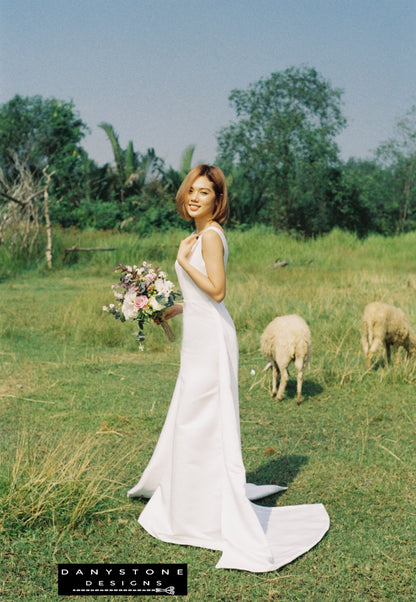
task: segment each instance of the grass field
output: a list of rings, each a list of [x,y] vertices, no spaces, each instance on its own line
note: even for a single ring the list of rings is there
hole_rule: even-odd
[[[60,232],[55,237],[55,268],[49,273],[41,262],[24,270],[10,260],[0,268],[0,397],[1,405],[0,472],[2,556],[1,591],[4,600],[57,600],[57,563],[188,563],[189,601],[280,600],[288,601],[413,600],[416,589],[415,510],[416,363],[399,350],[388,367],[380,353],[372,370],[366,372],[360,342],[360,319],[365,303],[378,299],[402,307],[416,327],[416,233],[394,238],[371,237],[363,241],[338,231],[317,240],[303,241],[259,229],[229,233],[230,254],[226,305],[235,321],[240,347],[240,403],[243,454],[249,481],[288,484],[288,490],[261,503],[279,505],[324,502],[331,519],[330,531],[312,551],[277,572],[258,574],[214,569],[220,552],[158,542],[136,523],[145,501],[126,499],[126,490],[135,484],[151,456],[169,404],[179,365],[181,318],[175,318],[172,325],[177,337],[173,344],[168,343],[160,327],[150,325],[144,351],[138,351],[133,324],[122,324],[100,310],[113,299],[110,286],[116,279],[111,269],[120,262],[139,263],[144,259],[162,267],[172,279],[177,244],[184,234],[179,232],[143,237],[115,234]],[[285,399],[279,403],[270,398],[270,375],[261,373],[265,362],[259,352],[259,336],[274,315],[297,312],[310,324],[313,341],[311,364],[305,376],[303,405],[297,406],[293,369]],[[63,260],[63,248],[73,246],[115,246],[117,251],[71,254]],[[291,261],[286,268],[269,268],[276,259]],[[128,597],[96,597],[127,601]]]

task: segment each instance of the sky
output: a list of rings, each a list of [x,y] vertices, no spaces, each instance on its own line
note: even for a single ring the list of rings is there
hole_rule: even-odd
[[[343,89],[343,111],[348,125],[337,139],[342,159],[371,157],[378,145],[393,136],[395,123],[416,103],[416,0],[116,0],[0,0],[0,105],[17,94],[72,101],[81,118],[91,130],[81,144],[99,165],[113,161],[111,146],[99,124],[105,122],[112,124],[124,149],[132,139],[135,150],[145,153],[149,147],[170,166],[178,169],[182,152],[191,144],[195,145],[194,162],[215,162],[217,132],[237,118],[228,100],[232,89],[246,90],[251,84],[289,67],[314,67],[333,87]]]

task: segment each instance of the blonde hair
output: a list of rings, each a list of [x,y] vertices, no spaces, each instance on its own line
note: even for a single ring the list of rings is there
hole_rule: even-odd
[[[221,224],[227,220],[229,212],[228,194],[224,175],[221,169],[217,167],[204,164],[200,164],[192,169],[186,176],[177,192],[176,201],[178,211],[183,218],[187,220],[193,219],[189,215],[186,208],[186,202],[189,191],[192,185],[197,178],[204,175],[212,183],[216,198],[216,207],[213,214],[212,219]]]

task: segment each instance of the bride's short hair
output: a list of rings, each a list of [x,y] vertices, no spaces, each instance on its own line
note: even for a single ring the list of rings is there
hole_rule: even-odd
[[[225,222],[229,214],[229,209],[228,196],[225,177],[221,169],[215,166],[211,166],[206,164],[200,164],[193,168],[186,176],[177,192],[176,201],[178,211],[183,218],[187,220],[191,219],[186,208],[185,202],[190,189],[194,181],[201,176],[206,176],[212,182],[214,191],[216,196],[216,207],[212,217],[219,223]]]

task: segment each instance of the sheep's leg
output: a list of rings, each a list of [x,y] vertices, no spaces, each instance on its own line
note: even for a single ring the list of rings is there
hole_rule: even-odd
[[[277,365],[275,361],[273,361],[272,364],[272,397],[275,397],[277,393],[277,385],[279,378],[279,370]]]
[[[367,337],[367,333],[366,332],[362,334],[361,341],[361,342],[365,358],[367,356],[369,349],[369,342]]]
[[[277,401],[281,401],[283,398],[287,382],[289,377],[287,369],[287,367],[283,368],[280,368],[280,382],[276,397]]]
[[[373,359],[374,354],[381,343],[381,341],[379,338],[375,338],[372,343],[366,355],[366,364],[367,368],[371,368],[372,357]]]
[[[295,364],[297,371],[297,404],[300,405],[301,403],[301,397],[303,381],[304,371],[304,363],[303,358],[298,358],[295,360]]]
[[[390,345],[386,340],[385,345],[387,361],[387,364],[390,364],[391,358],[391,347]]]

